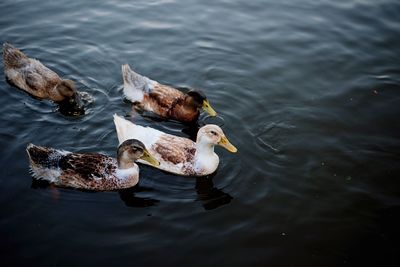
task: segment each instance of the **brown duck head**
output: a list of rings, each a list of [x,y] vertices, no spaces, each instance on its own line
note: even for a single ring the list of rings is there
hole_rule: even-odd
[[[202,109],[207,112],[210,116],[216,116],[217,114],[213,108],[211,106],[204,93],[200,91],[196,90],[192,90],[187,93],[186,94],[185,102],[189,105],[194,107],[198,109]]]
[[[59,105],[60,112],[66,115],[70,115],[74,116],[79,115],[83,115],[85,112],[83,104],[80,96],[77,90],[76,91],[75,83],[71,80],[66,79],[61,81],[56,88],[56,92],[60,100],[56,101]]]
[[[154,166],[159,166],[160,164],[149,152],[141,141],[134,139],[129,139],[120,144],[117,151],[117,156],[118,168],[123,169],[131,168],[134,166],[134,162],[139,159],[145,160]]]

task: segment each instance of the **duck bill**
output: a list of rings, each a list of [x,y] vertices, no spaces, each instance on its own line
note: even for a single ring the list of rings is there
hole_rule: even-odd
[[[159,161],[152,156],[146,148],[143,153],[142,157],[139,158],[141,159],[148,162],[152,165],[156,167],[158,167],[160,165]]]
[[[223,136],[218,144],[223,147],[229,151],[233,153],[236,153],[237,152],[237,148],[230,143],[228,139],[224,136]]]
[[[203,103],[203,107],[202,105],[203,110],[209,114],[209,115],[213,117],[217,115],[216,111],[212,108],[208,101],[209,100],[204,100]]]

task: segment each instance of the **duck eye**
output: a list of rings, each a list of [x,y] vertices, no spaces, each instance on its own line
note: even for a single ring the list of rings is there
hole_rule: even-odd
[[[216,135],[218,134],[216,132],[212,130],[211,132],[210,130],[211,134]]]
[[[143,149],[139,147],[135,147],[134,150],[136,152],[143,152]]]

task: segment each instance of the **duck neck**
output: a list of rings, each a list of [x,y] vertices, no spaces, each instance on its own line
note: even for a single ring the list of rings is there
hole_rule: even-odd
[[[203,142],[202,142],[198,140],[196,143],[196,156],[207,157],[212,156],[214,153],[214,145],[209,143]]]
[[[135,167],[136,164],[133,162],[119,161],[118,159],[118,168],[122,170],[125,169],[129,169]]]
[[[214,145],[210,143],[199,140],[196,143],[195,164],[195,168],[197,173],[202,175],[209,174],[215,171],[219,163],[219,159],[215,152],[214,151]]]
[[[118,182],[118,188],[126,188],[131,187],[137,184],[139,180],[139,170],[138,166],[134,163],[128,163],[130,164],[121,163],[123,164],[118,163],[118,167],[115,173],[118,179],[117,184]]]
[[[120,152],[117,158],[118,168],[119,169],[123,170],[125,169],[129,169],[135,167],[136,164],[135,163],[132,159],[129,158],[125,151],[121,153]]]

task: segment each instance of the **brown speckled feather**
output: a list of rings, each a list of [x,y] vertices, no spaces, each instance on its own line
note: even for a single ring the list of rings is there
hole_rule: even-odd
[[[196,151],[196,147],[194,142],[188,139],[177,137],[170,135],[162,135],[158,140],[158,142],[152,145],[151,149],[161,156],[163,160],[168,161],[174,164],[178,164],[180,163],[184,164],[189,163],[193,163],[194,156]]]
[[[168,118],[186,122],[190,122],[198,119],[199,112],[196,108],[191,109],[183,106],[185,98],[185,95],[180,91],[176,89],[169,86],[164,85],[157,83],[154,87],[150,93],[145,93],[143,100],[139,105],[145,110],[149,110],[164,118]]]
[[[100,154],[94,154],[90,153],[84,154],[79,154],[71,153],[61,158],[59,162],[59,168],[63,171],[59,179],[59,183],[65,186],[89,189],[100,190],[117,188],[119,184],[119,179],[115,177],[116,165],[116,160],[107,156]]]
[[[35,178],[47,180],[59,186],[100,191],[107,190],[113,190],[131,187],[135,185],[138,181],[138,175],[134,176],[121,178],[117,176],[117,163],[116,159],[101,154],[89,153],[72,153],[44,147],[37,146],[30,144],[27,149],[31,164],[32,171]]]
[[[139,104],[146,110],[150,110],[159,115],[163,117],[168,117],[171,107],[177,102],[183,100],[184,96],[181,92],[171,87],[159,84],[156,84],[152,90],[148,93],[145,92],[143,101]]]

